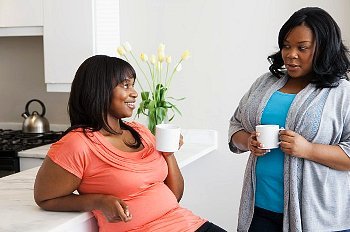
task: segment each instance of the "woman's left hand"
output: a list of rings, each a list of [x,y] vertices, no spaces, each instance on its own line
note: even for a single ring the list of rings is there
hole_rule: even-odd
[[[302,136],[295,132],[290,130],[281,130],[279,134],[280,142],[281,140],[280,146],[281,150],[286,153],[293,156],[300,158],[307,158],[309,153],[311,153],[312,149],[312,143],[308,141]]]
[[[182,133],[181,135],[180,133],[179,146],[179,150],[183,144],[184,144],[183,139]],[[168,156],[173,154],[173,152],[162,152],[164,156]]]

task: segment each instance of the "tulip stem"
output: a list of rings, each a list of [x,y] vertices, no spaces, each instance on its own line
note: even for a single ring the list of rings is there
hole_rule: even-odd
[[[178,67],[183,60],[182,57],[175,67],[166,85],[166,89],[167,88],[169,87],[175,72],[176,72],[177,67]]]
[[[140,69],[144,76],[146,80],[149,87],[150,89],[151,87],[151,86],[147,77],[144,71],[141,67],[134,55],[130,50],[130,53],[137,65],[139,69]],[[142,87],[139,82],[138,82],[141,88],[142,92],[144,92],[143,88]]]
[[[165,87],[166,86],[168,75],[169,67],[169,63],[167,63],[166,74],[166,75],[164,82]]]
[[[142,92],[144,92],[143,88],[141,84],[138,79],[137,77],[136,80],[141,89]],[[130,62],[126,55],[123,55],[124,58],[130,63]]]

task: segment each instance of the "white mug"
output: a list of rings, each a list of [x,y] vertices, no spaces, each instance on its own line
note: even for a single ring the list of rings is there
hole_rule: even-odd
[[[285,130],[282,128],[280,129],[279,125],[257,125],[256,128],[256,132],[260,133],[259,134],[259,136],[257,136],[257,141],[261,143],[264,146],[261,148],[266,149],[271,149],[278,148],[279,144],[280,144],[279,139],[279,131],[281,130]]]
[[[158,151],[165,152],[174,152],[178,150],[179,148],[180,133],[181,131],[180,127],[172,124],[160,124],[156,125],[156,148]]]

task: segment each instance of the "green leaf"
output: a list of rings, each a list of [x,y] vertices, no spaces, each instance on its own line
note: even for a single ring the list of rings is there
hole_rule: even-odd
[[[186,99],[185,97],[180,98],[168,97],[166,98],[172,99],[178,101]]]
[[[169,102],[168,103],[172,106],[172,110],[175,110],[181,117],[182,115],[179,109],[173,104]]]
[[[149,96],[150,92],[143,91],[145,92],[141,92],[141,97],[142,101],[145,101],[149,99]]]
[[[156,123],[159,124],[163,122],[167,114],[167,108],[159,107],[158,107],[154,110],[156,110]]]
[[[157,104],[158,103],[154,100],[151,100],[148,105],[148,107],[147,107],[150,111],[155,109]]]

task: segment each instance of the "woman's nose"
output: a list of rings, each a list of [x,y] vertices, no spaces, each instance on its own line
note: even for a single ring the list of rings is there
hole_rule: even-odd
[[[131,92],[131,96],[135,98],[139,97],[138,96],[138,94],[136,90],[135,89],[134,87]]]
[[[298,53],[296,49],[290,49],[287,54],[287,58],[291,59],[295,59],[298,58]]]

